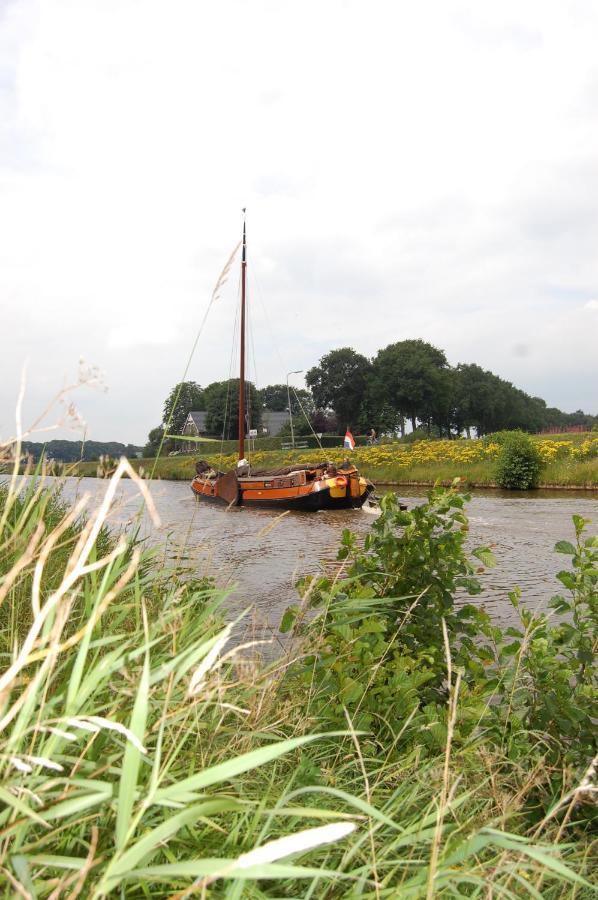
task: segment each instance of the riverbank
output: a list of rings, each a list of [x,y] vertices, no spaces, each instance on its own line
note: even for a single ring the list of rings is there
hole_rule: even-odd
[[[496,449],[493,445],[483,446],[481,442],[420,442],[411,446],[392,444],[356,449],[350,457],[364,475],[375,483],[399,486],[429,486],[439,483],[449,485],[459,476],[468,486],[483,488],[495,488]],[[553,447],[556,442],[539,442],[545,452],[540,488],[598,490],[598,456],[585,456],[574,452],[578,445],[561,442],[554,454]],[[132,460],[133,468],[145,477],[151,476],[167,480],[190,481],[194,475],[196,459],[202,453],[161,458]],[[275,468],[296,463],[310,463],[325,458],[340,463],[348,454],[341,447],[322,450],[292,451],[258,451],[251,456],[253,464],[262,468]],[[81,462],[68,472],[74,474],[92,477],[110,470],[110,466]],[[204,457],[213,465],[224,470],[235,467],[236,454],[219,455],[209,454]],[[598,451],[598,439],[594,439],[588,452]]]
[[[106,529],[110,503],[90,505],[79,495],[77,511],[31,478],[23,496],[0,488],[0,592],[0,651],[11,662],[3,674],[4,728],[0,735],[3,844],[0,865],[13,893],[43,896],[49,887],[93,897],[132,892],[159,898],[205,888],[204,895],[256,897],[463,897],[471,894],[568,900],[592,896],[592,759],[595,715],[595,666],[585,647],[592,640],[590,603],[596,587],[596,543],[585,534],[582,516],[562,536],[563,593],[549,615],[525,611],[512,595],[519,624],[504,631],[476,601],[481,570],[494,565],[494,553],[486,546],[468,550],[466,498],[454,491],[435,491],[429,502],[405,512],[391,495],[372,527],[366,555],[347,533],[342,540],[343,568],[327,575],[312,557],[316,581],[305,578],[280,627],[295,636],[294,653],[270,667],[229,650],[232,627],[221,623],[229,596],[200,571],[165,566],[166,550],[138,544],[132,528],[119,540]],[[127,489],[148,491],[133,471]],[[454,607],[454,598],[471,596],[470,605]],[[572,608],[578,628],[565,628]],[[115,480],[105,488],[115,497],[120,491]]]

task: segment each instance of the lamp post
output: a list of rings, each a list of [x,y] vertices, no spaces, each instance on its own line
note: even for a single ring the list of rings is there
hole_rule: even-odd
[[[291,435],[291,439],[292,449],[294,449],[294,436],[291,405],[290,397],[289,376],[295,374],[299,374],[303,372],[303,370],[297,370],[287,373],[286,379],[287,383],[287,393],[289,414]]]

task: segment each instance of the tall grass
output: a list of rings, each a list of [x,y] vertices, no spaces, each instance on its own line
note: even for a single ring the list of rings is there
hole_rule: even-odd
[[[24,486],[14,479],[0,494],[0,613],[2,617],[0,699],[0,883],[5,897],[206,896],[233,897],[582,897],[588,895],[589,844],[562,843],[556,818],[535,835],[520,826],[522,810],[543,782],[543,772],[530,773],[485,745],[482,737],[456,749],[447,738],[435,754],[423,753],[416,740],[404,755],[395,753],[397,735],[414,721],[389,723],[396,737],[384,745],[355,730],[349,718],[343,732],[325,732],[309,685],[302,691],[287,689],[286,660],[263,668],[251,665],[228,646],[235,624],[223,625],[225,593],[184,573],[162,569],[153,553],[137,543],[134,535],[111,536],[105,527],[120,478],[133,477],[156,518],[146,486],[125,460],[120,462],[97,509],[91,509],[86,494],[70,509],[38,478]],[[447,649],[447,679],[454,687],[446,714],[449,723],[459,716],[458,680]]]

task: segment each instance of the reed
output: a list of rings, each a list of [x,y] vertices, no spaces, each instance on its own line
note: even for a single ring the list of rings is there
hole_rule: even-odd
[[[290,658],[265,667],[249,663],[230,642],[243,623],[223,624],[227,594],[206,581],[158,563],[155,553],[139,544],[135,534],[115,535],[106,528],[120,478],[132,477],[156,520],[147,485],[123,459],[107,484],[103,501],[93,510],[85,493],[74,507],[67,507],[42,478],[9,481],[0,494],[0,611],[2,618],[0,691],[0,889],[5,897],[207,896],[244,897],[426,897],[463,897],[535,896],[533,885],[541,880],[543,897],[589,897],[590,843],[560,834],[556,815],[532,836],[520,811],[543,783],[541,772],[533,777],[482,740],[454,748],[448,738],[435,754],[423,754],[415,740],[405,752],[396,753],[396,741],[383,745],[356,731],[351,721],[339,733],[326,728],[310,688],[290,691],[287,676]],[[457,681],[450,700],[449,721],[459,721]]]

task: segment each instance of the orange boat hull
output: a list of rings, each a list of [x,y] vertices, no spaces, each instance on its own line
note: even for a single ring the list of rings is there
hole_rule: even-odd
[[[238,478],[237,496],[231,496],[229,490],[222,491],[223,477],[212,479],[197,476],[190,485],[195,495],[201,499],[233,505],[312,511],[323,509],[338,509],[361,508],[373,490],[373,485],[356,473],[346,476],[308,481],[302,471],[286,477]]]

